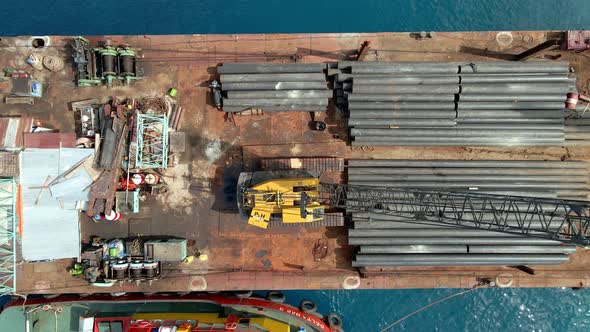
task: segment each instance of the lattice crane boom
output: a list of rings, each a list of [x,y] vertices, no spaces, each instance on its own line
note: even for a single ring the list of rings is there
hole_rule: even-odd
[[[590,202],[544,198],[521,197],[475,193],[419,190],[322,183],[321,196],[324,204],[330,207],[346,209],[347,211],[370,212],[397,216],[409,222],[428,224],[437,223],[453,226],[479,229],[554,240],[585,247],[590,244]]]

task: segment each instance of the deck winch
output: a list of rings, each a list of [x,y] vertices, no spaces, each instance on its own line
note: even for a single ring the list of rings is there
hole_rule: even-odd
[[[128,45],[113,46],[110,40],[105,40],[104,45],[92,48],[88,40],[82,37],[74,38],[73,49],[73,59],[77,66],[76,79],[78,86],[89,86],[105,84],[111,86],[116,81],[129,85],[133,80],[142,79],[143,73],[143,69],[139,67],[137,61],[139,49],[133,48]]]

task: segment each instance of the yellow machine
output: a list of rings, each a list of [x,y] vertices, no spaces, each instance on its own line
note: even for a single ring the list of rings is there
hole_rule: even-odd
[[[324,207],[319,200],[319,179],[305,171],[297,170],[246,172],[239,175],[237,194],[239,210],[243,218],[248,220],[248,224],[266,229],[272,218],[279,218],[284,223],[308,223],[323,220],[324,212]]]

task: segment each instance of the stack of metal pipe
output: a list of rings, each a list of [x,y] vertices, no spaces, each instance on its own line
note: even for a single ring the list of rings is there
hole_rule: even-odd
[[[590,178],[588,163],[581,161],[539,161],[529,160],[525,161],[513,160],[395,160],[378,159],[365,160],[348,160],[348,184],[359,185],[430,190],[465,191],[504,195],[568,199],[587,199]]]
[[[268,63],[264,64],[254,63],[226,63],[216,68],[220,76],[223,97],[223,111],[231,113],[253,109],[262,110],[266,112],[301,111],[312,112],[321,112],[325,111],[332,93],[328,88],[324,71],[326,65],[322,63]]]
[[[462,265],[547,265],[567,262],[569,254],[575,252],[575,247],[563,245],[556,241],[477,229],[469,229],[446,226],[428,220],[417,220],[401,215],[391,215],[355,210],[354,205],[346,210],[352,217],[354,228],[349,231],[349,244],[359,247],[352,266],[361,267]],[[450,191],[468,191],[506,195],[587,200],[589,175],[587,162],[577,161],[470,161],[448,160],[348,160],[348,185]],[[519,220],[507,220],[509,225],[516,226]],[[532,220],[530,227],[534,228],[538,220]]]
[[[575,247],[556,241],[532,237],[528,237],[484,230],[442,226],[438,224],[387,215],[367,212],[363,213],[351,213],[355,228],[349,230],[348,244],[359,247],[353,263],[353,267],[423,266],[486,265],[506,265],[510,266],[529,265],[550,265],[568,262],[568,255],[576,251]]]
[[[328,70],[334,76],[337,106],[349,113],[349,125],[355,146],[510,146],[518,145],[537,146],[563,145],[564,141],[564,104],[567,92],[575,91],[575,77],[569,75],[569,64],[565,62],[484,62],[470,63],[448,62],[356,62],[346,61],[337,63],[337,68]]]

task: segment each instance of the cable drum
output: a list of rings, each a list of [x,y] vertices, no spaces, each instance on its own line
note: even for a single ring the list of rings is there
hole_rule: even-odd
[[[52,56],[48,55],[43,58],[42,62],[44,67],[53,72],[59,71],[63,69],[64,67],[64,62],[60,57],[56,56]]]

